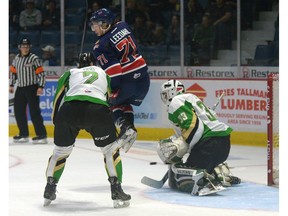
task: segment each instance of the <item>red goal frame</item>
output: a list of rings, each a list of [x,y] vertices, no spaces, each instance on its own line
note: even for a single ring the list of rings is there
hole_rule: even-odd
[[[274,111],[279,112],[279,110],[273,110],[275,109],[276,102],[274,99],[273,95],[275,90],[273,86],[274,86],[275,81],[276,83],[277,81],[279,86],[279,74],[277,73],[272,73],[268,75],[267,82],[267,184],[270,186],[275,185],[274,166],[274,154],[273,156],[274,150],[274,127],[275,121],[273,113]],[[278,100],[278,109],[279,109],[279,98]],[[276,120],[279,125],[279,120],[280,119]],[[279,96],[279,92],[278,90],[278,94]]]

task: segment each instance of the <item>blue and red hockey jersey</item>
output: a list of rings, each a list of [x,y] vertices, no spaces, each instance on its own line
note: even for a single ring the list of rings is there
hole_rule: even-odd
[[[130,28],[126,22],[119,22],[113,26],[112,26],[110,30],[102,36],[96,42],[93,48],[93,52],[96,59],[99,65],[111,78],[111,87],[112,91],[120,88],[121,83],[121,79],[125,79],[127,81],[139,78],[142,76],[148,76],[148,69],[145,60],[139,52],[135,38]]]

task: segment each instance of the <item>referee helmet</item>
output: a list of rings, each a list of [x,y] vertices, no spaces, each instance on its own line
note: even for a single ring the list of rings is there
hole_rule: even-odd
[[[28,46],[32,47],[32,45],[29,39],[27,38],[22,38],[19,42],[18,47],[19,49],[21,45],[30,45]]]
[[[31,43],[29,39],[27,38],[22,38],[19,43],[19,45],[31,45]]]

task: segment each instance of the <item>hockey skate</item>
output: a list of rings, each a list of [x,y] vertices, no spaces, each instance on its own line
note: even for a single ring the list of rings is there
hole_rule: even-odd
[[[109,177],[109,179],[108,179],[111,185],[111,197],[113,201],[113,207],[116,208],[124,208],[129,206],[130,204],[131,197],[129,194],[125,194],[122,189],[121,185],[118,181],[117,177]]]
[[[42,206],[48,206],[50,205],[52,201],[56,199],[56,185],[57,187],[55,179],[52,177],[48,177],[47,182],[44,193],[43,198],[44,196],[44,205]]]
[[[126,120],[122,119],[120,125],[120,129],[119,140],[121,144],[121,146],[124,150],[126,154],[127,153],[135,141],[137,137],[137,131],[135,127],[131,124],[129,124]]]
[[[217,193],[226,189],[226,188],[221,185],[221,183],[216,180],[215,180],[213,176],[209,174],[204,170],[205,171],[195,174],[197,175],[192,176],[192,180],[194,180],[194,185],[191,194],[194,195],[203,196],[211,194]]]
[[[231,185],[239,184],[241,183],[241,179],[237,177],[232,174],[227,163],[221,163],[214,169],[216,178],[218,178],[221,182],[223,186],[228,187],[233,186]]]

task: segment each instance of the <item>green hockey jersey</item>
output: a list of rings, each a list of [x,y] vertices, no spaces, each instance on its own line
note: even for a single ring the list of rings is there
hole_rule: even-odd
[[[219,121],[214,111],[208,107],[196,96],[192,94],[188,93],[184,93],[174,97],[171,102],[168,109],[168,118],[173,125],[177,136],[182,136],[189,145],[190,149],[199,141],[208,137],[225,136],[229,135],[233,129],[224,123]]]
[[[110,77],[100,67],[94,66],[90,66],[82,68],[74,68],[67,71],[59,78],[57,87],[53,103],[53,108],[52,119],[57,111],[58,111],[62,103],[66,101],[78,100],[81,101],[88,101],[94,103],[102,104],[108,106],[107,99],[108,93],[109,95],[111,91],[110,82]]]

